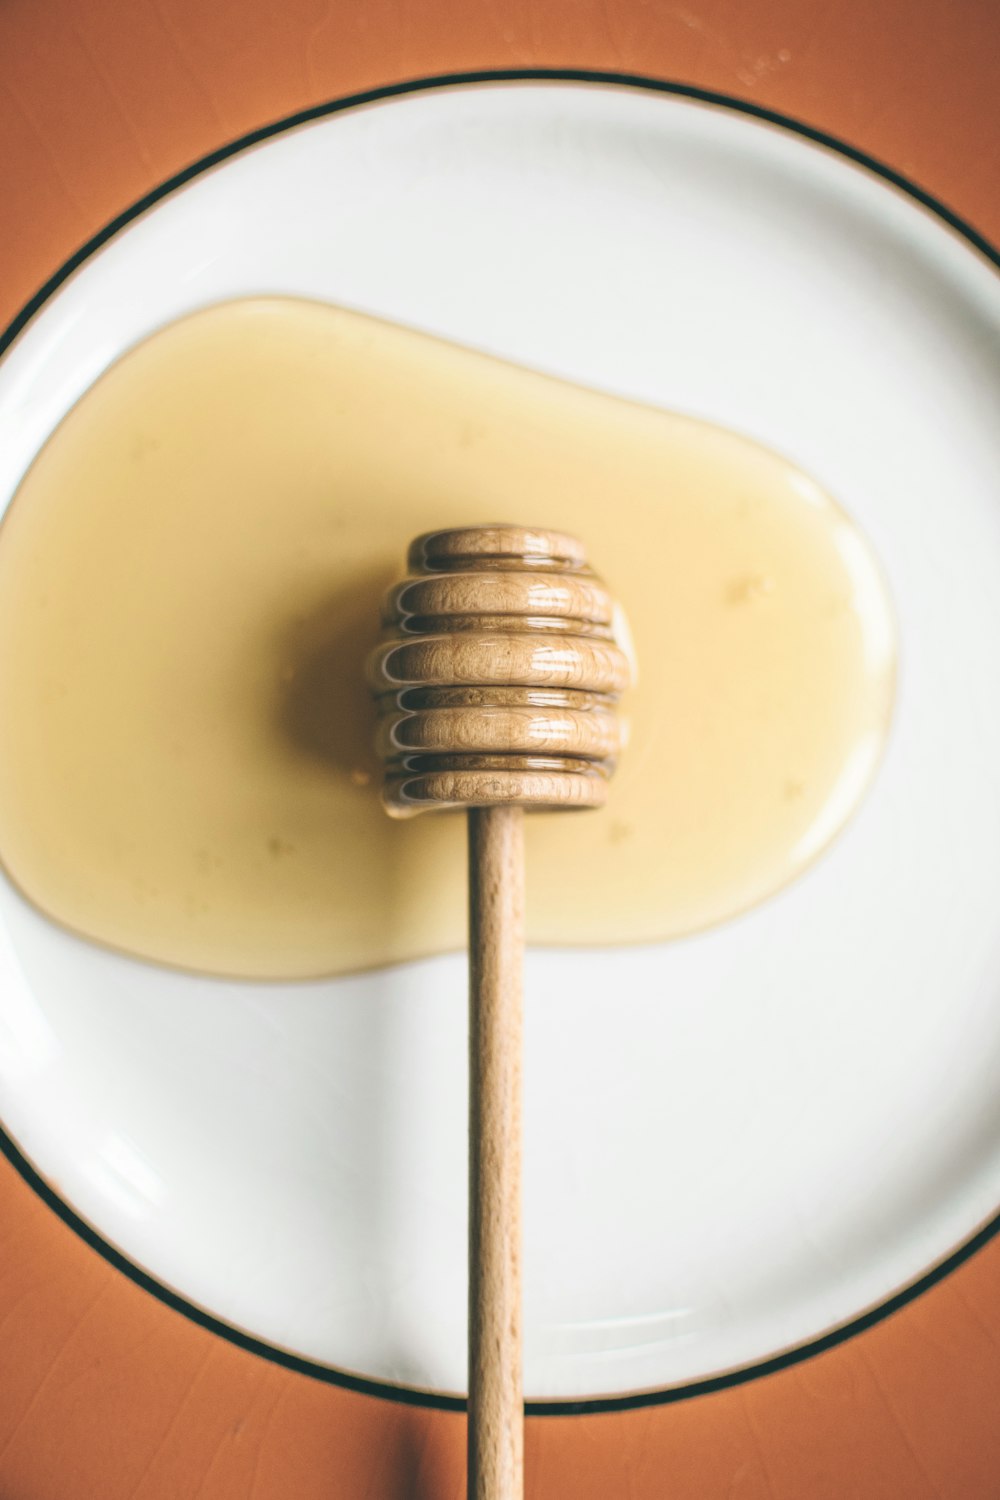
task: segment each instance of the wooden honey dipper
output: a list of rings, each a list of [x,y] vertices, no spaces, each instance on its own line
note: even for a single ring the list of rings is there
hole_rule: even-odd
[[[387,770],[382,800],[391,816],[404,817],[425,809],[468,808],[469,839],[470,1071],[469,1339],[468,1500],[518,1500],[523,1492],[523,1428],[520,1236],[522,982],[524,935],[523,809],[591,808],[602,806],[621,741],[615,701],[630,679],[629,660],[614,638],[614,604],[575,537],[511,524],[434,531],[416,538],[408,551],[409,576],[387,592],[383,607],[384,636],[369,658],[369,679],[379,702],[378,750]]]

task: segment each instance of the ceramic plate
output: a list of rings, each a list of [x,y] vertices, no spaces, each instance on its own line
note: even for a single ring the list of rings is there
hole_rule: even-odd
[[[999,287],[989,261],[938,215],[847,156],[745,113],[645,88],[562,82],[431,88],[291,128],[199,175],[130,223],[48,298],[0,363],[0,503],[6,504],[39,446],[91,381],[133,342],[182,313],[237,295],[288,293],[343,303],[563,377],[723,423],[784,452],[827,487],[863,526],[883,564],[900,622],[902,661],[893,733],[878,780],[846,832],[804,877],[754,912],[683,943],[600,951],[533,951],[527,960],[526,1390],[538,1402],[611,1402],[692,1386],[820,1341],[908,1288],[989,1222],[1000,1200],[1000,777],[1000,503],[996,497]],[[357,977],[297,985],[250,985],[182,976],[102,951],[57,929],[0,884],[0,1074],[3,1121],[11,1140],[81,1222],[198,1316],[318,1371],[446,1404],[465,1387],[465,962],[456,955]]]

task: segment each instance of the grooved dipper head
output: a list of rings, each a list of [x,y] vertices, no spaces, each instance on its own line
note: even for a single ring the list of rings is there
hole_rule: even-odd
[[[401,817],[426,808],[514,805],[547,809],[600,806],[622,742],[615,703],[630,679],[630,661],[613,636],[614,606],[608,591],[588,567],[581,543],[566,534],[506,524],[431,532],[416,538],[408,552],[409,576],[389,590],[383,604],[383,638],[368,659],[368,676],[379,705],[378,749],[387,769],[383,798],[389,813]]]

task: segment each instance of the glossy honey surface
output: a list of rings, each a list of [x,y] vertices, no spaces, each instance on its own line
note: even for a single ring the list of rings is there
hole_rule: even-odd
[[[458,947],[464,942],[465,872],[462,818],[447,814],[394,823],[381,810],[365,659],[379,632],[379,603],[413,534],[432,528],[512,520],[576,533],[629,619],[640,675],[622,705],[631,736],[604,811],[531,816],[528,833],[530,941],[551,944],[609,944],[668,939],[722,922],[791,881],[841,829],[869,786],[892,714],[895,624],[878,568],[861,533],[813,480],[772,452],[713,426],[585,390],[357,313],[295,300],[259,299],[210,308],[160,332],[116,363],[72,410],[29,471],[0,531],[0,860],[15,883],[49,916],[92,939],[143,957],[205,972],[271,978],[346,972]]]

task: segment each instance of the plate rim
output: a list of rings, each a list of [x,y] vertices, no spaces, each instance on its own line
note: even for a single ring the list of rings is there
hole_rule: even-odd
[[[1000,271],[1000,249],[939,199],[884,162],[836,136],[779,111],[721,92],[643,74],[580,68],[526,67],[459,71],[417,77],[335,97],[260,126],[199,157],[130,204],[75,250],[24,304],[0,334],[0,359],[12,347],[40,310],[86,261],[150,208],[211,169],[253,147],[300,127],[347,111],[424,92],[509,83],[584,84],[659,93],[743,115],[806,140],[846,160],[900,192],[954,232],[995,270]],[[41,1174],[0,1120],[0,1151],[31,1191],[72,1231],[111,1266],[173,1311],[242,1349],[294,1371],[343,1388],[408,1405],[450,1411],[465,1411],[467,1397],[368,1377],[300,1355],[251,1334],[208,1311],[159,1280],[116,1247],[66,1201]],[[809,1339],[757,1360],[690,1381],[607,1396],[526,1401],[528,1416],[560,1416],[621,1411],[668,1404],[744,1384],[810,1359],[852,1338],[892,1315],[950,1274],[1000,1233],[1000,1206],[971,1235],[911,1281],[854,1316]]]

